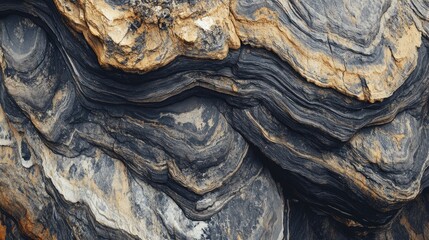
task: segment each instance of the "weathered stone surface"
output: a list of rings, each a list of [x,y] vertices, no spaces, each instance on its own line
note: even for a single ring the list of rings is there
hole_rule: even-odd
[[[60,11],[69,19],[70,23],[77,31],[82,32],[96,53],[101,64],[114,66],[129,71],[137,71],[146,72],[166,65],[179,55],[183,55],[202,58],[221,59],[225,58],[229,48],[237,49],[240,45],[240,41],[235,31],[233,20],[230,16],[229,1],[212,1],[208,0],[198,1],[172,1],[168,0],[152,1],[106,1],[102,0],[80,1],[56,0],[55,3]]]
[[[221,59],[225,58],[229,48],[234,49],[240,47],[240,40],[245,44],[256,47],[261,47],[271,50],[285,60],[307,80],[319,86],[332,88],[361,100],[373,101],[385,99],[400,87],[415,67],[417,62],[417,49],[421,44],[421,34],[427,34],[428,8],[426,1],[336,1],[277,1],[269,0],[247,1],[237,0],[205,1],[126,1],[118,3],[105,0],[81,0],[75,1],[55,0],[56,5],[61,13],[65,16],[72,27],[83,34],[97,54],[100,63],[129,71],[145,72],[166,65],[179,55],[202,58]]]
[[[340,240],[353,239],[374,239],[378,240],[385,239],[425,239],[429,236],[428,207],[428,192],[425,191],[414,201],[406,205],[396,218],[383,229],[372,231],[360,231],[352,230],[339,224],[336,220],[321,212],[314,213],[309,206],[295,199],[287,200],[285,211],[285,231],[286,238],[293,239],[336,239]],[[355,237],[358,232],[359,237]]]
[[[0,6],[0,238],[65,239],[342,239],[353,238],[376,239],[423,239],[428,234],[427,189],[429,184],[428,125],[429,72],[428,5],[425,1],[348,2],[332,1],[167,1],[60,0],[24,1],[5,0]]]

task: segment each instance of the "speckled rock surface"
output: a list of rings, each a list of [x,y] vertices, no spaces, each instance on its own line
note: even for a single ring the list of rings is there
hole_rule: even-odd
[[[429,175],[428,116],[429,78],[428,3],[424,1],[244,1],[163,1],[63,0],[23,1],[3,0],[0,8],[0,239],[352,239],[425,239],[429,234],[428,195]]]

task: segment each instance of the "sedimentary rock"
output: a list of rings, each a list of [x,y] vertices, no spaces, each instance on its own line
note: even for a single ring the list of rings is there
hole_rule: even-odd
[[[428,115],[429,79],[428,4],[424,1],[365,1],[357,3],[344,1],[156,1],[66,0],[20,1],[5,0],[0,6],[0,237],[43,239],[334,239],[342,238],[393,239],[419,239],[428,235],[427,192],[420,194],[429,185],[428,160]]]
[[[421,44],[421,28],[425,35],[427,26],[427,2],[387,1],[366,1],[362,2],[340,1],[242,1],[238,0],[206,1],[122,1],[86,0],[78,1],[54,0],[57,6],[76,31],[82,32],[96,53],[101,64],[114,66],[129,71],[145,72],[165,65],[179,55],[203,58],[221,59],[226,57],[229,48],[234,49],[240,47],[240,41],[251,46],[270,49],[286,61],[309,81],[323,87],[330,87],[352,96],[370,101],[381,100],[390,96],[400,86],[415,67],[417,62],[417,49]]]

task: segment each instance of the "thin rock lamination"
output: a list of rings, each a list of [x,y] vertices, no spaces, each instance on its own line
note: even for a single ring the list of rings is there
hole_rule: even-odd
[[[146,72],[164,66],[180,55],[199,58],[224,59],[229,49],[238,49],[241,42],[247,45],[269,49],[286,61],[307,80],[319,86],[333,88],[348,95],[371,102],[387,98],[400,87],[416,66],[417,62],[417,50],[421,43],[422,32],[427,35],[427,3],[416,1],[358,1],[280,1],[266,0],[250,1],[232,0],[210,1],[127,1],[83,0],[73,1],[55,0],[56,6],[75,30],[82,32],[96,53],[101,64],[133,72]]]
[[[427,193],[420,194],[429,185],[427,144],[429,61],[424,2],[340,3],[264,1],[249,3],[245,1],[163,1],[151,2],[129,1],[7,1],[0,4],[0,235],[13,238],[52,239],[317,239],[347,238],[382,239],[386,235],[394,239],[423,239],[427,232]],[[346,92],[340,85],[321,89],[305,71],[316,71],[317,81],[352,82],[334,75],[324,78],[333,69],[316,66],[332,64],[347,55],[347,69],[359,78],[376,70],[384,76],[373,81],[367,78],[353,88],[355,93]],[[303,70],[298,69],[305,53],[320,65],[306,64]],[[125,31],[123,39],[115,43],[118,31]],[[383,90],[384,97],[376,98],[376,88]],[[325,47],[323,38],[327,32],[330,37]],[[106,64],[126,70],[106,69]],[[150,50],[145,43],[160,45]],[[145,35],[144,40],[135,38],[137,33]],[[122,25],[136,19],[132,26]],[[211,35],[216,27],[219,35]],[[129,68],[140,57],[139,63]]]

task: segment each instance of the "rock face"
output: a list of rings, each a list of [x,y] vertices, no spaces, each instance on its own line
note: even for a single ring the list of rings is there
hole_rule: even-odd
[[[428,108],[429,88],[429,4],[425,1],[257,1],[229,0],[214,1],[66,0],[3,0],[0,7],[0,239],[385,239],[426,239],[429,235],[429,170]]]
[[[398,89],[416,66],[418,57],[417,49],[421,44],[421,34],[427,34],[428,9],[427,2],[385,1],[375,1],[367,0],[358,2],[333,0],[313,1],[283,1],[261,0],[254,1],[232,0],[173,1],[169,0],[151,1],[136,0],[132,1],[84,0],[73,1],[62,0],[54,0],[58,8],[74,29],[82,33],[97,54],[100,64],[108,65],[130,71],[146,72],[164,66],[180,55],[202,58],[221,59],[226,57],[229,48],[236,49],[240,46],[240,40],[247,45],[269,49],[286,61],[308,81],[323,87],[329,87],[362,100],[375,101],[390,97],[394,91]]]

